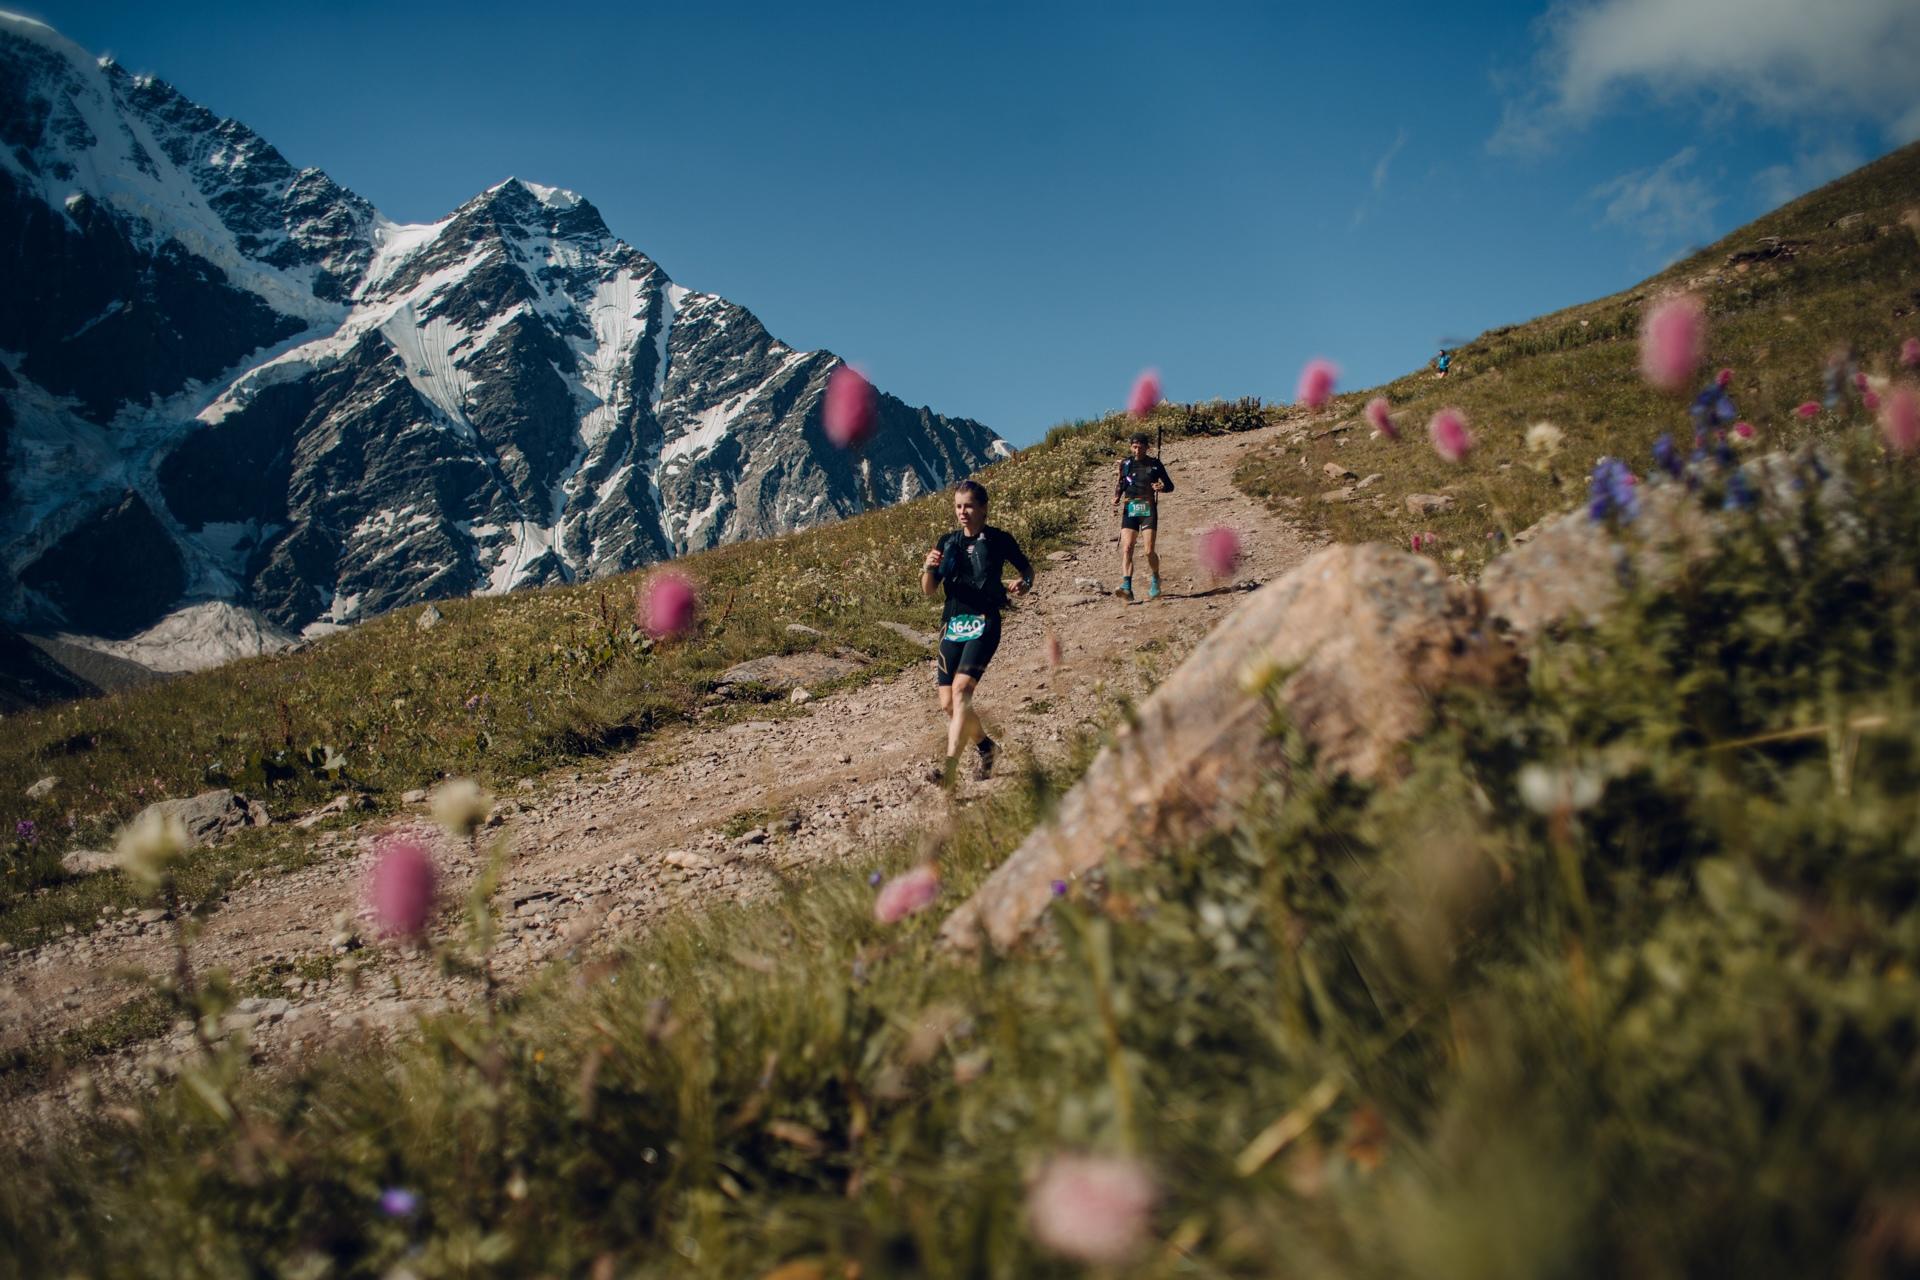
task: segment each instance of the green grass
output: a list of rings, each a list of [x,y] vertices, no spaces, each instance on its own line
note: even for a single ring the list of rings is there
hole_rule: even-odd
[[[1160,1181],[1152,1250],[1114,1274],[1149,1276],[1722,1275],[1897,1274],[1920,1148],[1920,795],[1920,475],[1855,433],[1840,441],[1859,524],[1840,535],[1811,519],[1728,525],[1715,554],[1683,566],[1667,591],[1631,595],[1595,630],[1551,644],[1514,687],[1445,699],[1397,785],[1274,779],[1221,836],[1079,881],[1034,946],[972,967],[936,955],[934,912],[890,929],[873,923],[864,866],[829,874],[767,903],[672,921],[640,941],[619,967],[557,973],[500,1018],[443,1018],[398,1052],[310,1061],[290,1080],[245,1083],[223,1066],[123,1117],[0,1157],[0,1223],[21,1273],[508,1274],[758,1277],[788,1262],[866,1277],[1078,1274],[1039,1252],[1022,1225],[1026,1178],[1056,1150],[1134,1151]],[[935,841],[952,904],[1043,816],[1088,756],[961,811]],[[1589,808],[1540,814],[1525,803],[1522,777],[1536,768],[1603,780]],[[1235,1164],[1263,1132],[1300,1113],[1297,1136],[1256,1167]],[[385,1219],[376,1199],[395,1185],[420,1195],[416,1217]],[[231,1121],[209,1111],[209,1095],[238,1104]]]
[[[1920,146],[1910,146],[1769,215],[1626,292],[1486,333],[1456,351],[1453,370],[1444,381],[1423,370],[1379,387],[1340,396],[1332,411],[1350,430],[1253,452],[1236,474],[1242,489],[1275,500],[1289,516],[1343,541],[1378,540],[1405,547],[1414,533],[1436,532],[1441,553],[1470,572],[1498,552],[1504,537],[1584,499],[1590,466],[1601,456],[1619,456],[1644,475],[1654,438],[1669,431],[1684,447],[1692,438],[1686,397],[1656,393],[1638,377],[1638,329],[1643,306],[1670,289],[1691,288],[1706,301],[1711,322],[1703,386],[1720,366],[1734,369],[1733,398],[1765,450],[1825,437],[1865,415],[1859,410],[1803,422],[1791,413],[1799,403],[1820,399],[1823,362],[1839,344],[1853,343],[1866,373],[1890,375],[1901,340],[1920,331]],[[1428,447],[1425,424],[1447,404],[1464,410],[1479,445],[1464,465],[1447,464]],[[1331,461],[1362,477],[1378,471],[1386,478],[1355,503],[1326,504],[1318,496],[1336,487],[1321,471]],[[1402,440],[1375,440],[1359,411],[1376,393],[1390,399]],[[1728,256],[1751,249],[1764,236],[1779,236],[1797,248],[1794,258],[1750,263],[1744,272],[1727,265]],[[1526,448],[1525,432],[1541,420],[1564,430],[1566,446],[1551,463]],[[1408,494],[1443,494],[1456,500],[1451,512],[1415,517],[1404,505]],[[1840,228],[1841,218],[1864,213],[1864,223]]]

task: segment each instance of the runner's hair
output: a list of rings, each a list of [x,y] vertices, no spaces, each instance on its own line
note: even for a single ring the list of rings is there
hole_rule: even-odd
[[[972,494],[980,506],[985,507],[989,505],[989,497],[986,488],[976,480],[970,479],[963,479],[953,487],[956,494],[967,492]]]

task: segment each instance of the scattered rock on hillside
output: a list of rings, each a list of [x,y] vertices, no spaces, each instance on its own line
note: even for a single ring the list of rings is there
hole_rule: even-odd
[[[1076,557],[1071,551],[1061,550],[1057,550],[1047,553],[1046,558],[1051,563],[1065,563],[1074,561]]]
[[[58,776],[49,775],[38,780],[25,789],[25,796],[29,799],[40,799],[49,794],[58,784]]]
[[[62,856],[61,867],[69,876],[82,877],[115,870],[121,864],[116,856],[107,852],[91,850],[72,850]]]
[[[137,823],[151,814],[178,818],[186,829],[191,847],[214,844],[234,831],[250,824],[247,800],[228,789],[217,789],[186,798],[161,801],[148,806],[133,820]]]
[[[795,687],[789,695],[789,702],[796,705],[808,703],[813,700],[813,695],[805,687]]]
[[[437,606],[429,604],[416,620],[416,628],[422,631],[430,630],[441,622],[444,616]]]
[[[1263,780],[1287,769],[1283,743],[1268,732],[1270,708],[1248,685],[1271,680],[1278,705],[1315,749],[1320,767],[1370,779],[1394,772],[1400,746],[1427,726],[1431,694],[1450,684],[1494,682],[1511,668],[1512,652],[1486,625],[1478,594],[1426,559],[1375,544],[1331,547],[1253,595],[1214,630],[1163,684],[1063,801],[1054,822],[1037,829],[942,928],[945,943],[969,951],[988,939],[999,949],[1012,945],[1037,920],[1053,897],[1052,883],[1091,870],[1115,854],[1135,857],[1233,821],[1241,803]]]
[[[739,684],[754,684],[778,691],[787,691],[803,684],[829,681],[855,672],[865,665],[865,660],[856,657],[811,653],[768,655],[735,665],[722,673],[716,682],[718,688]]]
[[[876,625],[922,647],[932,649],[937,643],[937,637],[933,633],[923,632],[905,624],[888,620],[880,620]]]
[[[785,625],[785,631],[789,634],[815,639],[823,637],[823,633],[817,629],[804,624],[796,623],[790,623]]]
[[[1410,494],[1405,500],[1408,511],[1416,515],[1430,515],[1450,510],[1454,504],[1454,499],[1448,495]]]
[[[1357,478],[1354,472],[1338,463],[1330,462],[1323,465],[1322,472],[1335,482]]]
[[[1334,504],[1346,503],[1353,501],[1355,494],[1354,487],[1348,486],[1320,493],[1317,498],[1321,503]]]

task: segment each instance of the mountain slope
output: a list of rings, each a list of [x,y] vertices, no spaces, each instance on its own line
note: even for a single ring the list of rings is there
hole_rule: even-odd
[[[247,127],[215,116],[163,83],[93,59],[43,25],[0,15],[0,244],[0,292],[26,301],[0,319],[0,481],[10,498],[0,524],[0,614],[21,625],[152,641],[160,620],[200,601],[230,600],[289,630],[353,622],[406,602],[589,578],[718,544],[794,530],[939,487],[1007,450],[986,427],[880,397],[881,440],[857,463],[827,444],[818,425],[824,386],[839,357],[785,346],[736,303],[678,285],[650,258],[614,236],[591,204],[575,194],[510,178],[434,224],[397,225],[316,169],[297,169]]]

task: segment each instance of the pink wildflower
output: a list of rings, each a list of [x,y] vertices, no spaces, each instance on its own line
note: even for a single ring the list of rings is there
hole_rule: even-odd
[[[1722,388],[1728,387],[1733,379],[1734,374],[1732,368],[1721,368],[1716,376],[1716,385]]]
[[[1299,378],[1296,390],[1296,401],[1309,407],[1317,409],[1323,406],[1331,396],[1338,376],[1338,369],[1333,363],[1323,358],[1315,357],[1307,362]]]
[[[1162,400],[1160,379],[1157,370],[1149,368],[1141,373],[1134,384],[1128,403],[1128,413],[1134,418],[1143,418],[1151,414]]]
[[[1731,429],[1731,434],[1737,439],[1744,441],[1750,440],[1755,436],[1754,428],[1747,421],[1737,421]]]
[[[1641,331],[1640,348],[1641,369],[1646,380],[1657,389],[1673,392],[1686,389],[1704,355],[1706,322],[1703,304],[1695,295],[1681,293],[1663,299],[1647,312]]]
[[[1864,391],[1869,387],[1868,378],[1865,372],[1856,371],[1853,378],[1854,384],[1857,390]]]
[[[1371,426],[1383,437],[1389,439],[1398,439],[1398,433],[1390,414],[1390,406],[1386,397],[1374,397],[1367,402],[1364,411],[1364,415]]]
[[[1803,419],[1812,419],[1820,413],[1821,407],[1817,402],[1808,401],[1798,405],[1794,411],[1796,415]]]
[[[671,571],[663,571],[652,576],[644,587],[640,613],[641,626],[656,640],[684,634],[692,628],[697,608],[697,596],[693,583],[681,574]]]
[[[1443,408],[1434,415],[1429,424],[1429,436],[1435,451],[1445,460],[1456,463],[1463,461],[1471,450],[1474,442],[1468,430],[1465,417],[1459,410],[1452,408]]]
[[[1888,392],[1881,418],[1881,424],[1883,435],[1890,449],[1899,454],[1912,454],[1920,444],[1920,394],[1912,385],[1897,385]]]
[[[391,835],[382,838],[377,845],[375,863],[368,879],[366,895],[377,927],[383,935],[412,938],[423,931],[432,911],[436,890],[436,871],[430,856],[421,842],[403,836]]]
[[[1903,341],[1900,350],[1900,362],[1902,366],[1912,368],[1920,365],[1920,337],[1910,336]]]
[[[1867,412],[1878,412],[1882,402],[1881,396],[1876,392],[1870,389],[1862,392],[1862,403]]]
[[[843,449],[859,448],[873,436],[877,422],[877,402],[873,386],[857,369],[844,364],[834,370],[828,381],[822,412],[823,427],[830,442]]]
[[[882,924],[892,924],[928,906],[939,895],[940,883],[937,871],[933,866],[923,864],[888,881],[877,896],[874,909],[875,918]]]
[[[1241,562],[1242,550],[1240,539],[1236,531],[1226,526],[1216,526],[1201,532],[1196,543],[1196,559],[1205,572],[1216,581],[1232,578]]]
[[[1028,1213],[1034,1237],[1045,1247],[1068,1258],[1095,1264],[1120,1263],[1135,1254],[1146,1241],[1156,1190],[1149,1172],[1138,1161],[1113,1157],[1056,1155],[1048,1161],[1028,1194]]]

